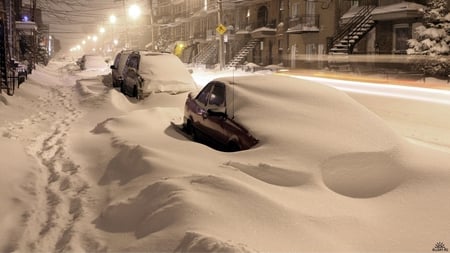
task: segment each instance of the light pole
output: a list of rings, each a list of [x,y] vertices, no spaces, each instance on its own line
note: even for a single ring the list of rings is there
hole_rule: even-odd
[[[224,38],[222,33],[220,33],[219,42],[219,60],[220,70],[222,70],[223,69],[225,64],[224,63]],[[218,5],[218,25],[222,25],[222,18],[223,14],[222,5],[222,0],[219,0],[217,1]]]
[[[141,10],[139,6],[135,4],[134,4],[130,6],[128,10],[128,15],[133,19],[134,25],[134,30],[136,30],[136,21],[139,17],[141,14]],[[136,41],[138,41],[137,45],[139,48],[139,40]],[[134,36],[137,37],[137,33],[135,33]]]
[[[100,35],[100,39],[101,39],[100,43],[100,47],[99,49],[104,55],[105,51],[105,47],[104,38],[105,31],[106,31],[104,27],[100,27],[99,29]]]
[[[114,40],[115,42],[114,37],[114,26],[117,20],[116,16],[115,15],[111,15],[109,18],[109,21],[111,25],[111,46],[112,48],[115,47]]]

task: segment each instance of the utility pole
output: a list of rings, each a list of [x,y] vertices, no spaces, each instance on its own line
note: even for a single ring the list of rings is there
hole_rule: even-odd
[[[151,46],[152,44],[151,49],[152,51],[155,50],[154,37],[153,19],[153,0],[149,0],[150,8],[150,19],[151,35]]]
[[[219,58],[220,70],[223,70],[225,64],[224,63],[224,38],[223,33],[219,33],[220,37],[219,42]],[[218,5],[218,26],[221,26],[222,24],[223,9],[222,8],[222,0],[219,0],[217,1]]]

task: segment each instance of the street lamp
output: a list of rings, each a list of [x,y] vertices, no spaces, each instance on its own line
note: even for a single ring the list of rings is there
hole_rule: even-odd
[[[141,14],[141,10],[139,6],[135,4],[134,4],[130,6],[128,10],[128,16],[134,21],[135,21],[138,19]],[[136,31],[136,23],[134,22],[134,28]],[[139,44],[138,42],[138,46],[139,48]],[[134,35],[137,36],[137,35],[138,34]]]
[[[114,37],[114,24],[116,23],[117,19],[115,15],[111,15],[109,18],[109,21],[111,25],[111,39],[113,43],[112,46],[113,47],[117,46],[117,44],[113,42],[115,41]]]
[[[115,15],[111,15],[109,18],[109,22],[112,24],[115,24],[117,20],[116,16]]]
[[[140,16],[141,12],[141,10],[139,6],[135,4],[134,4],[130,6],[128,10],[128,14],[131,18],[135,20]]]

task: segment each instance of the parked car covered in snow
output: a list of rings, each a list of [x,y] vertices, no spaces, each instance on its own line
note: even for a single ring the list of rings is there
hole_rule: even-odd
[[[110,66],[112,78],[112,83],[113,87],[120,87],[123,81],[124,71],[126,63],[127,63],[128,57],[132,52],[132,50],[122,50],[115,57],[113,65]]]
[[[121,85],[121,91],[125,94],[140,99],[145,97],[154,92],[166,92],[171,94],[175,94],[190,91],[196,89],[196,84],[188,70],[178,57],[172,54],[147,51],[134,51],[129,56],[124,71],[124,79]]]
[[[105,60],[102,56],[93,54],[85,54],[77,61],[77,65],[79,65],[81,70],[102,70],[107,69],[108,66]]]
[[[183,127],[186,132],[191,135],[194,140],[205,139],[213,142],[226,151],[236,151],[248,149],[255,145],[258,141],[245,127],[234,118],[234,86],[228,81],[219,79],[210,82],[197,94],[189,93],[185,105]]]

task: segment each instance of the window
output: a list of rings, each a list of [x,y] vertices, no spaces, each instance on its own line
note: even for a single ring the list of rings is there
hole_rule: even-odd
[[[132,56],[134,57],[130,57],[129,60],[128,64],[126,65],[130,68],[133,68],[138,69],[139,61],[139,56]]]
[[[202,89],[198,95],[197,94],[196,100],[202,104],[205,105],[207,104],[208,96],[212,86],[213,86],[213,83],[210,83]]]
[[[393,41],[394,45],[393,44],[394,53],[405,53],[408,48],[408,42],[407,42],[411,37],[410,29],[408,24],[395,24],[393,28],[394,29],[393,33],[394,39]]]
[[[122,53],[119,53],[116,57],[114,62],[114,66],[117,67],[119,66],[119,64],[121,56]]]
[[[300,3],[296,2],[297,3],[292,3],[291,13],[291,17],[294,18],[299,16],[300,8]]]
[[[257,14],[257,27],[263,27],[267,25],[268,23],[268,10],[266,6],[263,6],[259,8]]]
[[[305,4],[306,4],[306,14],[307,16],[311,16],[315,15],[316,3],[316,1],[314,0],[307,0]]]
[[[223,106],[225,102],[225,88],[224,84],[220,83],[216,83],[212,90],[211,95],[209,100],[209,104],[212,105],[219,106]]]

